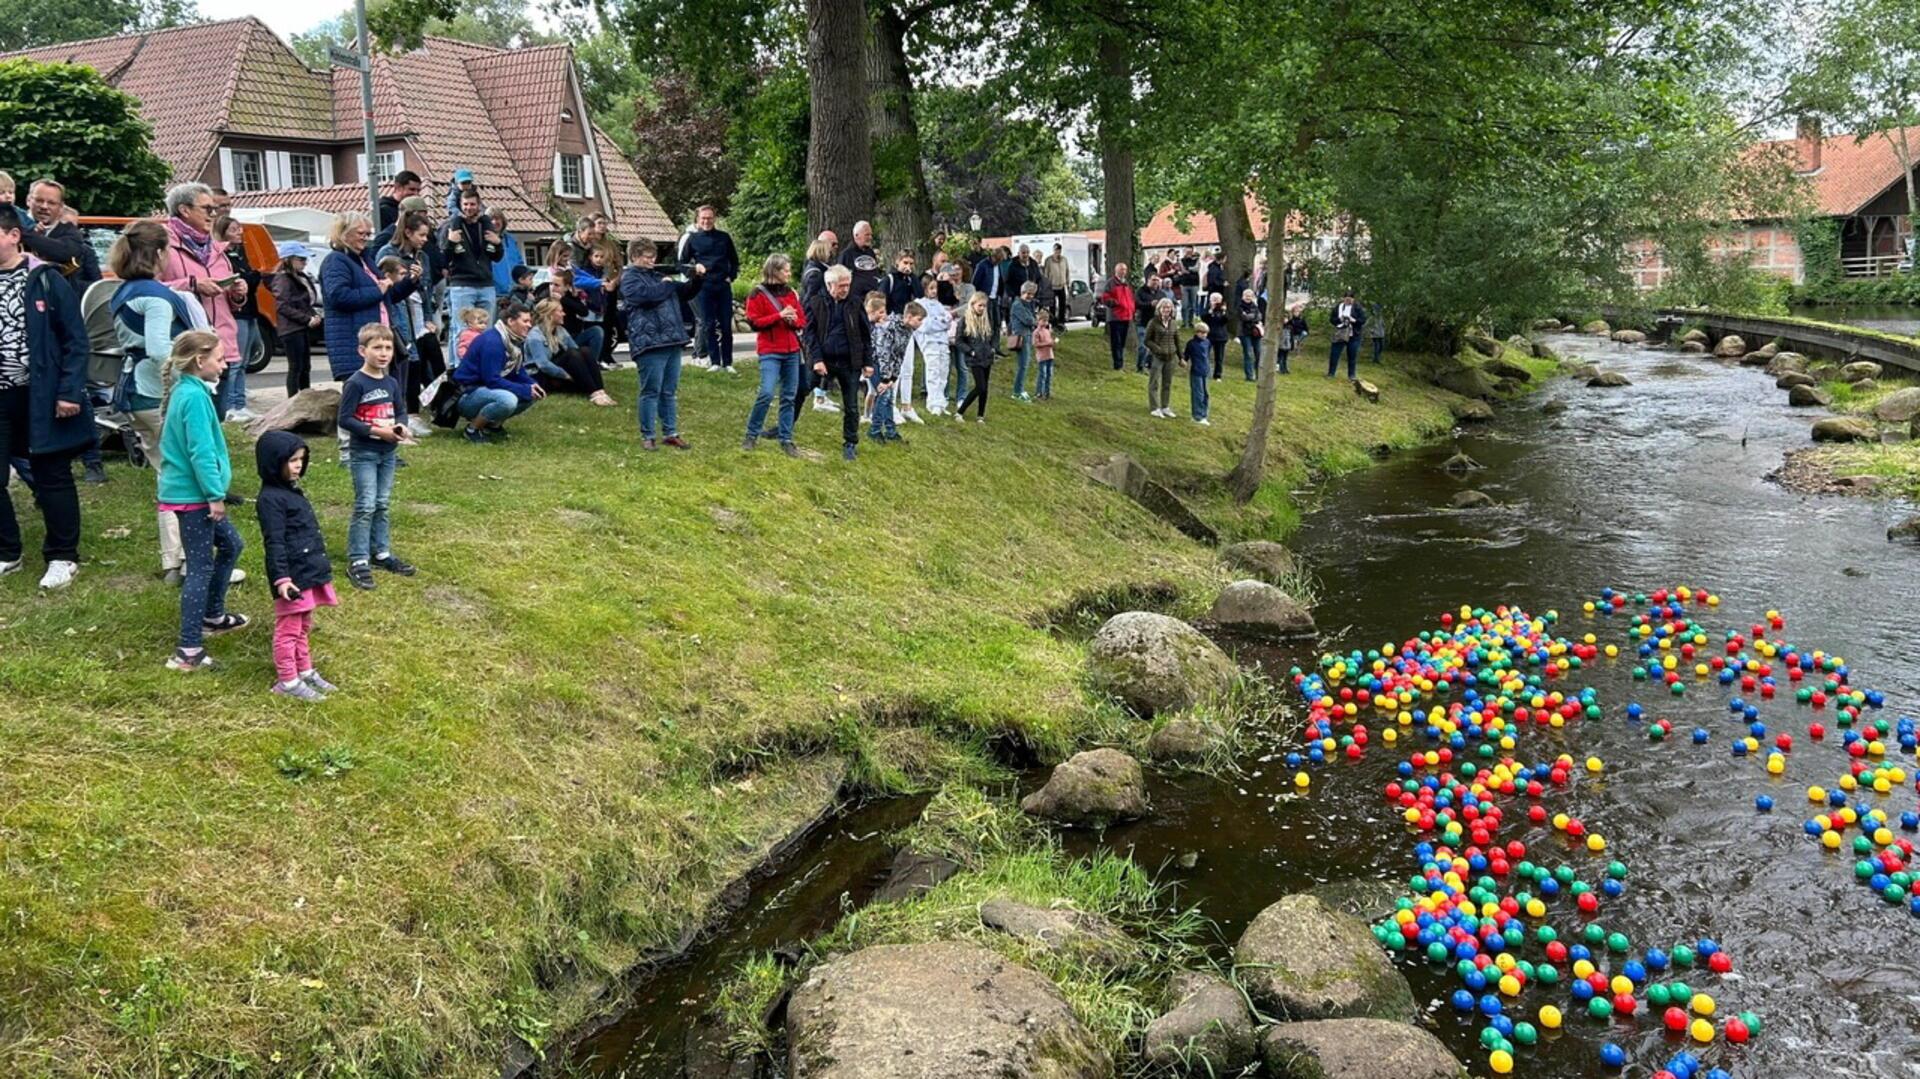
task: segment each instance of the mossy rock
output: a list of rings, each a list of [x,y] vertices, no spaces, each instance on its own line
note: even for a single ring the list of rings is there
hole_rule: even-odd
[[[1090,677],[1095,687],[1119,698],[1142,716],[1186,709],[1208,696],[1226,690],[1238,676],[1232,661],[1211,641],[1187,623],[1162,614],[1135,611],[1115,615],[1096,633],[1089,650]]]
[[[1269,541],[1256,540],[1232,544],[1219,550],[1222,562],[1270,584],[1282,585],[1297,574],[1299,567],[1291,551],[1283,545]]]
[[[1265,1029],[1260,1051],[1271,1079],[1465,1079],[1467,1071],[1432,1033],[1406,1023],[1361,1018],[1279,1024]]]
[[[1258,1006],[1293,1020],[1365,1017],[1406,1021],[1415,1015],[1411,989],[1361,920],[1335,909],[1311,893],[1285,897],[1254,917],[1233,950],[1238,979]]]

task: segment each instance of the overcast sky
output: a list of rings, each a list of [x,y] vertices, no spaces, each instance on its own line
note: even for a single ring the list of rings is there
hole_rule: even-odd
[[[200,0],[197,7],[201,15],[211,21],[252,15],[260,19],[284,39],[304,31],[334,16],[347,5],[343,2],[292,2],[264,3],[259,0]]]

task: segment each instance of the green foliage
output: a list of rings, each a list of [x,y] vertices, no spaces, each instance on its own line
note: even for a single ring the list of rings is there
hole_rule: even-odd
[[[645,77],[636,65],[629,47],[611,32],[592,30],[582,27],[574,51],[584,99],[595,124],[626,154],[631,156],[635,148],[634,120],[637,100],[648,89]]]
[[[1820,282],[1811,280],[1790,290],[1789,304],[1797,305],[1920,306],[1920,274],[1910,272],[1874,278],[1836,278]]]
[[[0,52],[186,24],[199,20],[195,0],[37,0],[0,5]]]
[[[1810,290],[1823,291],[1839,283],[1842,279],[1840,222],[1834,218],[1810,216],[1796,223],[1795,230],[1796,240],[1802,256],[1804,286]]]
[[[274,760],[275,770],[286,779],[297,781],[313,778],[335,779],[354,769],[357,763],[351,749],[341,746],[329,746],[311,754],[292,749],[283,750]]]
[[[1789,86],[1787,100],[1803,113],[1824,118],[1833,130],[1853,132],[1857,140],[1884,139],[1898,161],[1911,171],[1920,150],[1910,139],[1907,130],[1920,123],[1920,7],[1909,0],[1838,0],[1819,6],[1815,46]],[[1910,216],[1920,221],[1919,194],[1911,184],[1905,186]]]
[[[636,148],[631,160],[638,175],[655,195],[671,221],[690,222],[696,206],[711,203],[724,214],[738,178],[733,157],[726,152],[731,118],[723,104],[702,94],[690,74],[670,67],[652,75],[648,91],[635,102],[632,135]]]
[[[459,5],[415,0],[368,0],[369,31],[376,49],[391,51],[417,47],[425,36],[436,36],[501,48],[547,44],[561,40],[541,30],[532,17],[530,8],[513,0],[473,0]],[[305,65],[319,70],[329,67],[328,46],[357,47],[356,11],[350,6],[340,14],[292,37],[289,45]]]
[[[1054,127],[1036,120],[1012,118],[1003,106],[1006,90],[996,82],[982,85],[928,87],[917,94],[913,104],[935,222],[963,226],[975,212],[982,216],[982,232],[991,235],[1079,228],[1079,202],[1086,188],[1069,167]]]
[[[67,186],[67,204],[91,214],[139,215],[151,212],[159,203],[171,170],[149,147],[151,128],[140,116],[138,100],[109,86],[91,67],[63,64],[45,64],[18,59],[0,62],[0,160],[23,186],[35,177],[50,176]]]
[[[798,69],[783,68],[768,72],[746,103],[729,136],[729,154],[741,164],[725,224],[744,255],[762,256],[779,251],[798,257],[807,246],[806,161],[810,105],[805,75]]]

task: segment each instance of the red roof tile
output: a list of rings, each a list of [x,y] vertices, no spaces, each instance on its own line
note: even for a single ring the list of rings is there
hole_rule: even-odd
[[[337,184],[331,186],[234,193],[232,197],[234,205],[241,208],[305,208],[327,213],[364,212],[369,209],[369,193],[365,184]]]
[[[501,140],[515,166],[522,183],[528,190],[551,190],[560,110],[575,108],[574,89],[569,78],[571,51],[564,45],[498,51],[468,59],[466,65],[478,93],[485,99]]]
[[[1810,184],[1817,213],[1840,217],[1851,216],[1902,178],[1900,166],[1887,139],[1877,132],[1861,140],[1850,134],[1827,136],[1821,142],[1821,169],[1803,177]],[[1797,153],[1798,139],[1789,139],[1757,144],[1755,153]],[[1907,128],[1907,137],[1914,146],[1920,147],[1920,127]]]
[[[644,236],[658,240],[674,237],[678,230],[619,149],[606,134],[596,128],[595,133],[597,150],[607,184],[606,197],[610,206],[616,233],[629,237]]]
[[[1188,214],[1188,227],[1184,230],[1179,228],[1177,220],[1178,206],[1170,202],[1158,212],[1142,231],[1140,243],[1143,248],[1161,248],[1179,246],[1212,246],[1218,244],[1218,227],[1213,215],[1196,209]],[[1252,197],[1248,195],[1244,203],[1257,244],[1266,240],[1266,218],[1263,210]],[[1297,224],[1289,222],[1289,233],[1298,232]]]

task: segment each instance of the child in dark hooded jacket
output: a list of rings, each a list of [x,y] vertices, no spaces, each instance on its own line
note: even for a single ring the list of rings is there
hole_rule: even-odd
[[[275,622],[273,653],[278,679],[271,692],[315,703],[337,688],[316,672],[308,647],[314,609],[338,604],[323,535],[311,504],[298,484],[308,465],[308,447],[301,437],[286,431],[272,431],[262,436],[256,445],[256,461],[262,484],[256,503],[268,578],[274,598]]]

